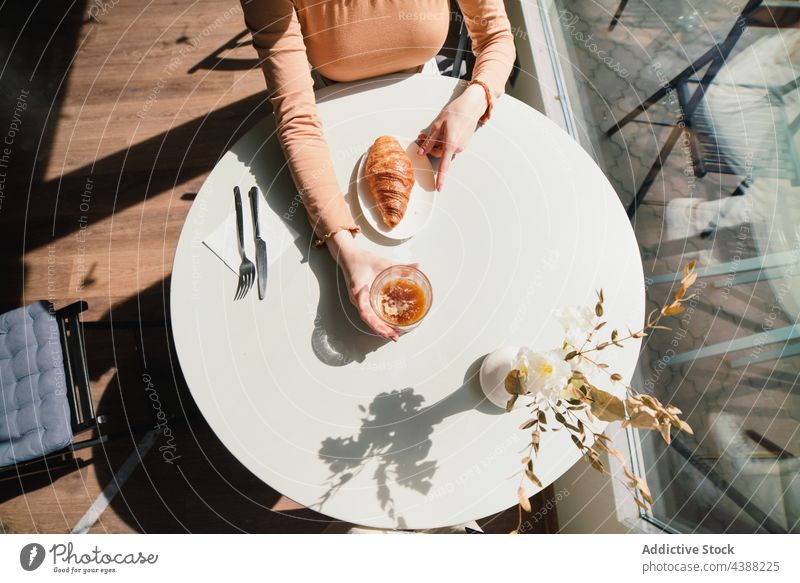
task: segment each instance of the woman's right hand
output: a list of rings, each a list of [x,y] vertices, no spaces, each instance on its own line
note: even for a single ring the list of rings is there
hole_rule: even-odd
[[[394,264],[388,259],[362,249],[358,246],[352,234],[345,229],[337,233],[326,242],[333,257],[342,270],[347,283],[350,300],[357,309],[362,320],[379,336],[396,341],[398,337],[398,332],[380,319],[371,307],[369,296],[371,284],[379,273]]]

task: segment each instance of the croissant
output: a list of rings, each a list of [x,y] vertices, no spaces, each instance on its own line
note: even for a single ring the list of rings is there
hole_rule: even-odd
[[[390,136],[381,136],[376,139],[369,152],[366,161],[364,170],[367,184],[385,224],[390,228],[397,226],[405,214],[414,182],[414,171],[411,161],[396,139]]]

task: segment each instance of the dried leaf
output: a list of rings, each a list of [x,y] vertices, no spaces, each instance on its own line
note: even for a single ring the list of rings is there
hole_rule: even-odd
[[[649,491],[644,483],[643,481],[640,485],[639,489],[643,497],[648,504],[648,505],[652,506],[654,502],[654,501]]]
[[[506,411],[509,412],[512,410],[518,398],[518,395],[512,395],[508,401],[506,405]]]
[[[692,272],[687,275],[682,279],[681,283],[683,287],[688,288],[692,286],[696,282],[697,276],[697,272]]]
[[[598,454],[592,450],[586,452],[586,456],[589,460],[591,466],[598,471],[602,473],[606,473],[605,467],[600,460]]]
[[[667,444],[671,444],[671,432],[670,434],[671,425],[668,423],[661,423],[658,425],[658,429],[662,437]]]
[[[673,302],[671,305],[665,306],[662,310],[662,314],[665,316],[673,316],[682,313],[684,309],[683,305],[678,302]]]
[[[511,370],[506,377],[504,382],[505,390],[512,395],[522,395],[526,394],[525,381],[527,377],[526,373],[518,369]]]
[[[525,473],[527,477],[530,481],[536,485],[541,488],[543,487],[542,483],[538,477],[534,474],[532,470],[528,469],[526,469]]]
[[[576,357],[579,353],[577,350],[573,350],[566,355],[564,360],[567,361],[568,361]]]
[[[623,377],[619,374],[617,373],[613,373],[610,377],[612,381],[621,381]]]
[[[691,260],[685,267],[684,265],[683,272],[684,276],[687,276],[695,269],[697,262],[696,260]]]
[[[640,406],[635,412],[631,413],[630,418],[623,423],[623,427],[630,425],[636,428],[652,430],[658,429],[659,426],[655,411],[645,406]]]
[[[595,313],[597,317],[602,317],[604,312],[603,307],[601,302],[598,302],[595,307]]]
[[[624,457],[620,451],[614,448],[604,444],[605,448],[607,452],[615,457],[621,464],[625,469],[626,465],[626,461]]]
[[[656,411],[658,411],[662,408],[661,404],[654,396],[645,394],[639,394],[638,398],[640,402]]]
[[[645,480],[638,476],[632,475],[631,479],[635,486],[641,494],[645,501],[652,505],[653,503],[653,499],[650,491]]]
[[[591,412],[601,420],[609,422],[618,421],[624,419],[625,415],[625,408],[623,402],[615,396],[607,392],[601,390],[593,386],[588,396],[591,400]]]
[[[526,495],[525,496],[525,491],[523,487],[519,487],[517,492],[520,506],[521,506],[523,510],[527,512],[531,512],[531,507],[530,502]]]
[[[535,419],[529,419],[520,425],[520,430],[525,430],[530,428],[539,422]]]
[[[540,431],[536,430],[532,432],[531,439],[531,443],[535,452],[538,454],[540,443]]]

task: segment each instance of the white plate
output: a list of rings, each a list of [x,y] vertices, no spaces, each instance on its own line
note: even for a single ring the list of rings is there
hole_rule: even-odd
[[[412,237],[422,229],[432,214],[434,201],[435,188],[434,171],[427,156],[419,156],[416,152],[417,145],[413,142],[406,150],[414,170],[415,182],[410,194],[409,202],[405,215],[398,225],[390,229],[384,222],[364,177],[364,170],[367,153],[363,154],[359,162],[357,190],[359,203],[366,221],[378,232],[385,237],[396,240],[405,240]]]

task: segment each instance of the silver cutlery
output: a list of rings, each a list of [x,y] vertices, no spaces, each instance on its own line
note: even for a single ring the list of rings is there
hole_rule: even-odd
[[[267,269],[267,255],[266,242],[261,238],[258,215],[258,211],[260,194],[257,187],[253,186],[249,192],[252,209],[254,228],[254,234],[255,250],[256,254],[255,261],[257,268],[258,296],[260,300],[263,300],[266,291]]]
[[[252,286],[256,278],[256,269],[254,264],[246,257],[244,243],[244,224],[241,193],[239,187],[235,185],[234,192],[238,241],[240,254],[242,258],[239,270],[239,281],[234,300],[242,299],[247,293]]]

